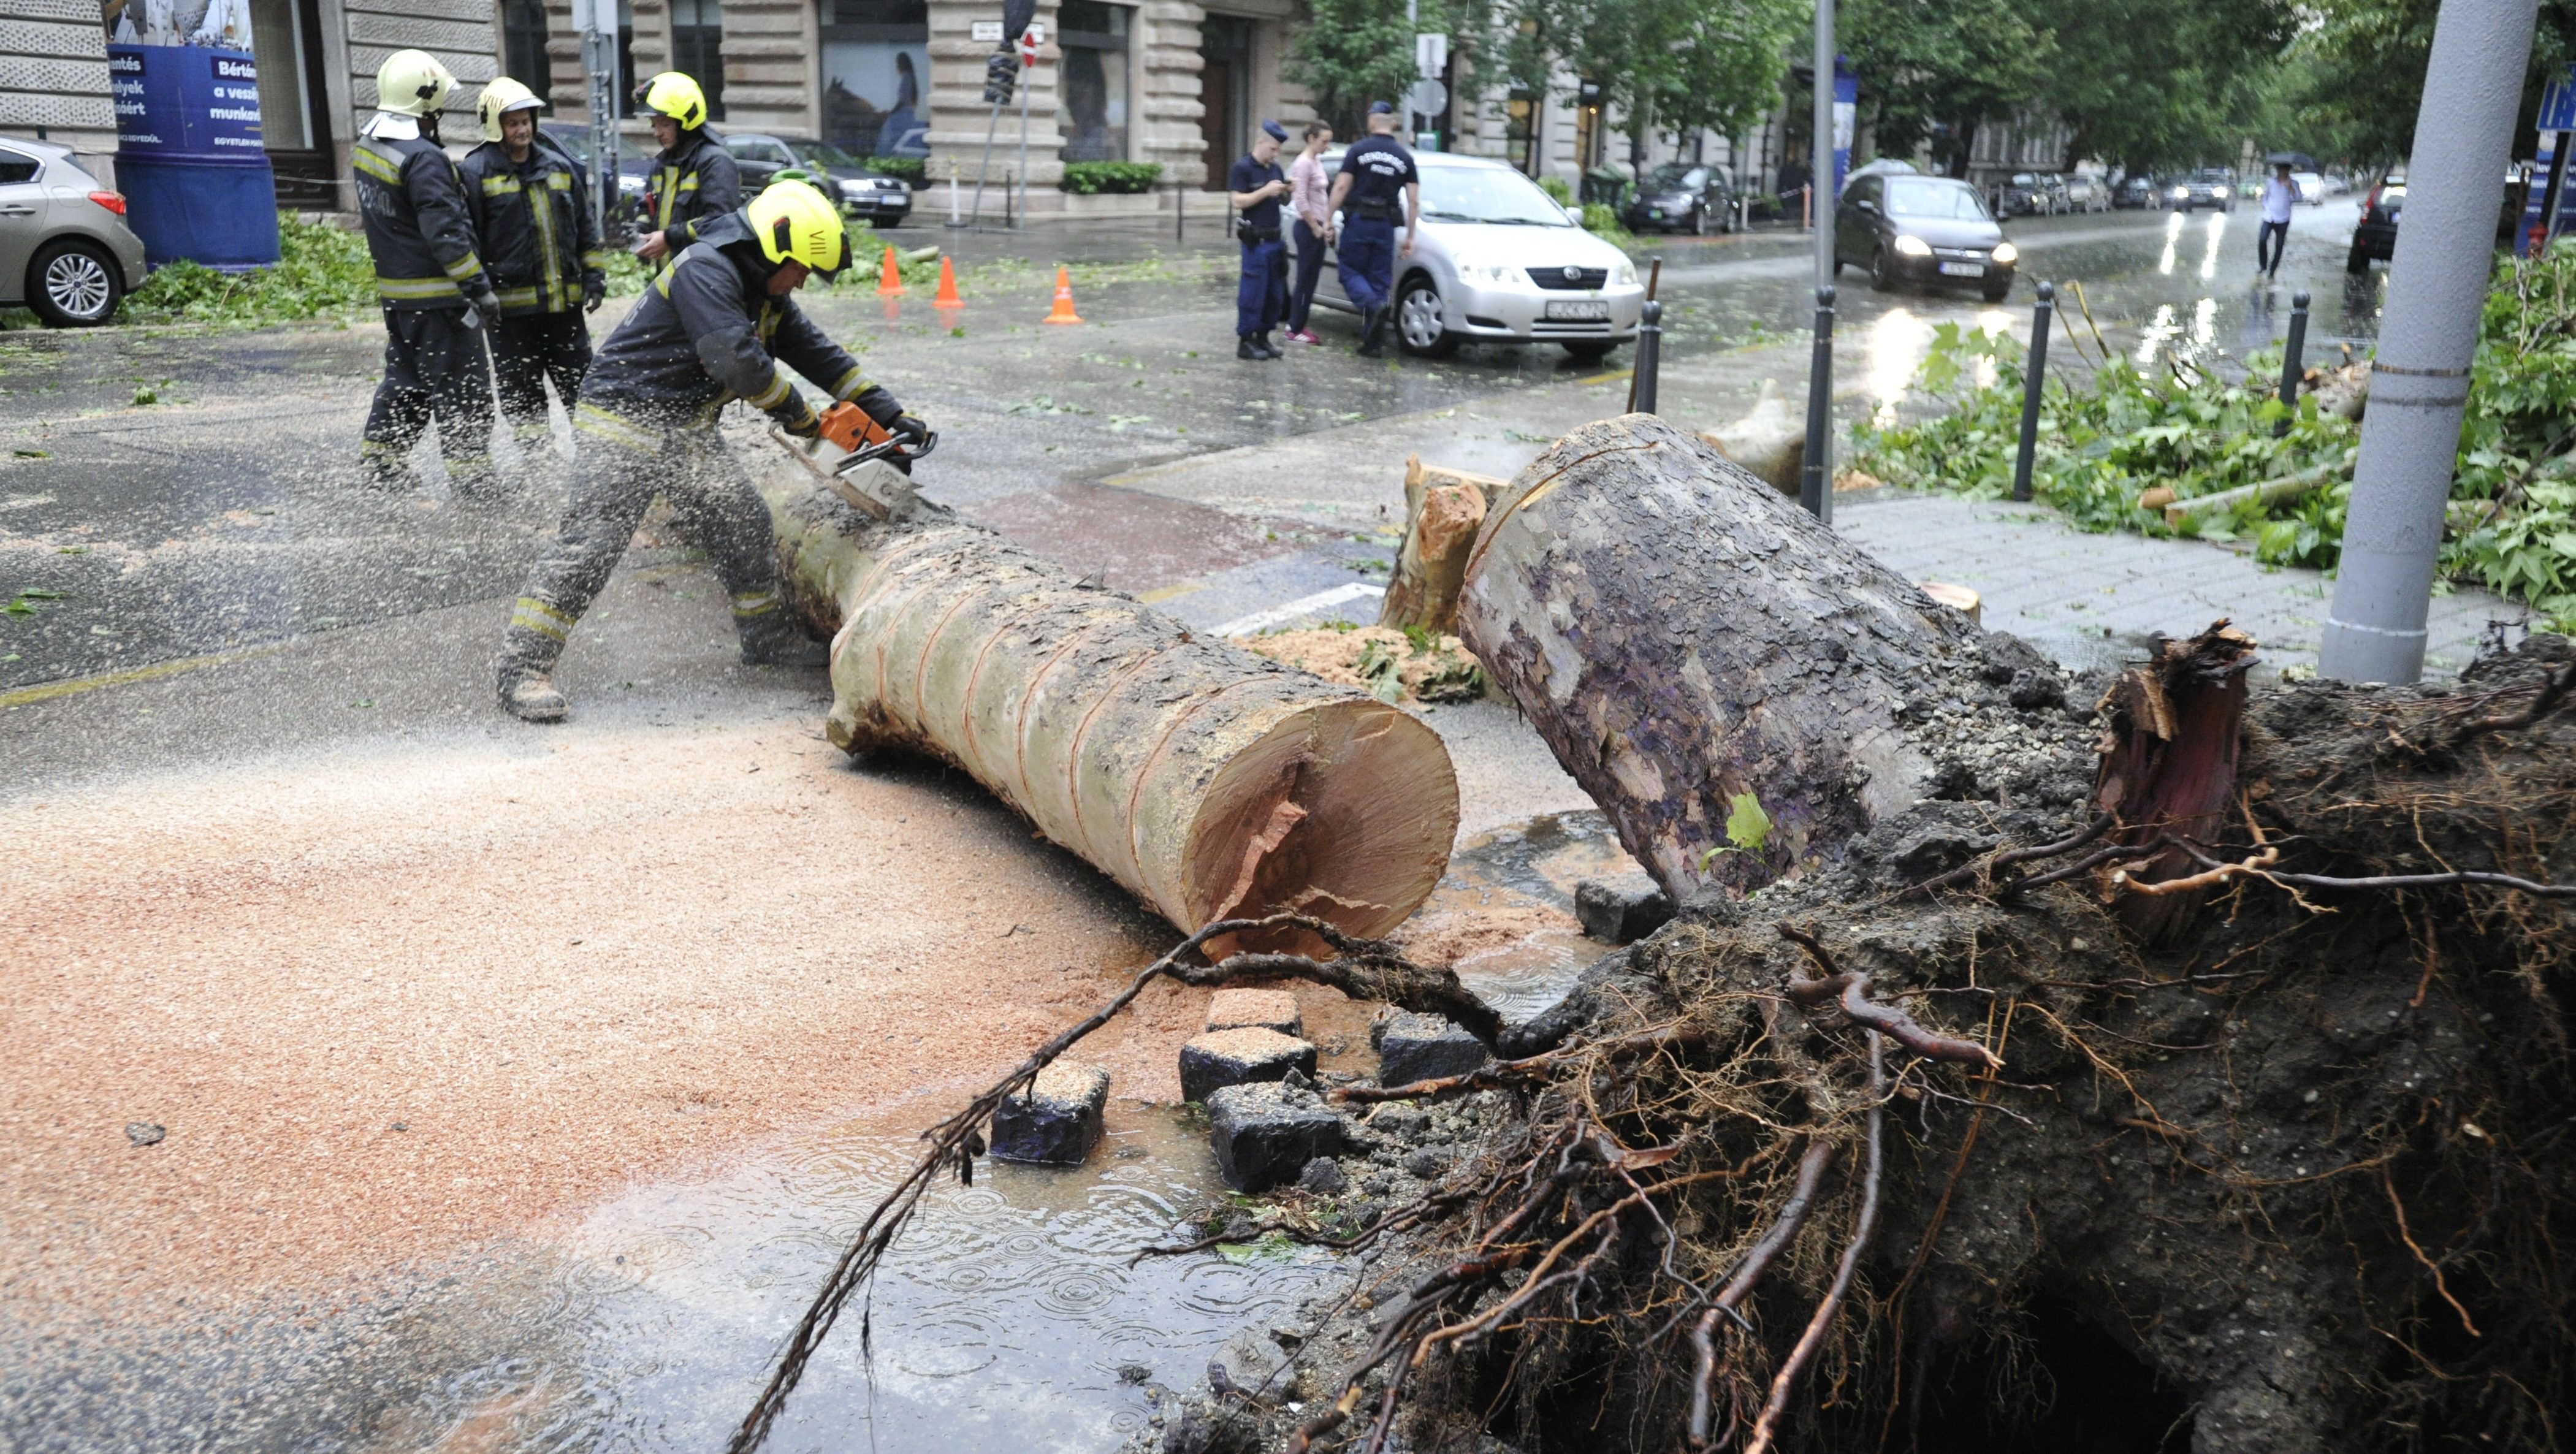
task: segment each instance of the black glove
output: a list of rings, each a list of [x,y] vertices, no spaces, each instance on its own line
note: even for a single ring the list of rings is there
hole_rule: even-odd
[[[480,327],[501,317],[501,303],[496,293],[488,284],[478,283],[465,288],[465,298],[469,308],[468,327]]]
[[[882,386],[871,384],[848,401],[858,407],[873,421],[881,427],[892,429],[903,412],[899,403]]]
[[[606,296],[604,275],[599,270],[592,270],[585,273],[583,285],[585,311],[595,313],[603,303]]]
[[[916,450],[929,434],[930,430],[926,423],[918,417],[903,413],[884,425],[904,446],[907,452]]]
[[[792,436],[805,439],[816,439],[820,437],[820,423],[818,415],[801,396],[796,396],[787,404],[771,412],[771,418],[786,432]]]

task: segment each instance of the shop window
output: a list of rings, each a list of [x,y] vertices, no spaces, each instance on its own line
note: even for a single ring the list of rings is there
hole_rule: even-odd
[[[1064,103],[1059,124],[1065,161],[1122,161],[1127,159],[1130,104],[1130,51],[1133,8],[1089,0],[1064,0],[1058,16],[1059,41],[1063,54]]]
[[[505,0],[501,7],[506,73],[526,85],[540,98],[549,98],[552,84],[551,65],[547,50],[549,23],[544,0]],[[254,0],[254,17],[261,0]],[[271,4],[285,0],[269,0]]]
[[[295,0],[252,0],[249,7],[253,54],[257,63],[262,142],[267,150],[302,151],[314,146],[308,78]]]
[[[821,46],[824,139],[856,156],[929,157],[925,101],[929,71],[927,45],[929,32],[926,0],[820,0],[818,15]]]
[[[695,78],[706,98],[710,120],[722,121],[726,116],[719,0],[672,0],[672,68]]]

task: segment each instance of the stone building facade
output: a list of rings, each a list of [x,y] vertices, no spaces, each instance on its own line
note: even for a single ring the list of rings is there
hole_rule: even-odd
[[[96,0],[10,0],[0,20],[0,133],[49,140],[70,147],[84,166],[112,184],[116,129],[109,85],[104,30]]]

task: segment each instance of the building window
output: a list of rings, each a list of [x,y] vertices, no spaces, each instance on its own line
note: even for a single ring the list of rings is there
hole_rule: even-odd
[[[1133,8],[1089,0],[1064,0],[1058,16],[1059,41],[1063,54],[1064,107],[1059,123],[1064,161],[1122,161],[1127,158],[1130,99],[1130,42]]]
[[[547,50],[549,23],[544,0],[505,0],[501,7],[506,73],[526,85],[540,98],[549,98],[552,89],[551,68]]]
[[[1202,126],[1207,187],[1222,191],[1233,160],[1249,151],[1249,95],[1256,21],[1243,17],[1208,13],[1201,23],[1203,68],[1201,74]]]
[[[705,96],[710,120],[723,120],[726,116],[719,0],[672,0],[672,68],[695,78]]]
[[[821,44],[823,139],[857,156],[926,157],[930,155],[924,100],[929,73],[927,46],[929,32],[926,0],[820,0],[818,15]]]
[[[641,79],[636,73],[632,52],[633,32],[633,15],[632,0],[618,0],[617,49],[616,64],[618,69],[611,88],[617,98],[617,114],[622,118],[637,117],[639,104],[634,92]]]
[[[253,54],[257,63],[260,119],[263,143],[267,150],[304,151],[314,146],[305,58],[295,0],[251,0],[250,15]]]
[[[1525,174],[1536,177],[1543,163],[1540,148],[1542,130],[1539,103],[1521,88],[1514,88],[1506,102],[1505,121],[1505,138],[1507,154]]]

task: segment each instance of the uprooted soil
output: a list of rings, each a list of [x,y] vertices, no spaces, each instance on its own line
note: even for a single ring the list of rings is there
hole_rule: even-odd
[[[1342,1230],[1354,1196],[1389,1211],[1363,1292],[1282,1338],[1294,1353],[1263,1393],[1170,1402],[1150,1440],[1167,1450],[1365,1445],[1383,1415],[1387,1449],[1689,1449],[1695,1420],[1714,1448],[2245,1451],[2558,1448],[2576,1387],[2576,1331],[2560,1244],[2576,1234],[2567,964],[2570,901],[2475,884],[2338,886],[2295,880],[2481,872],[2576,881],[2576,647],[2547,636],[2484,658],[2450,688],[2287,685],[2255,693],[2230,821],[2202,841],[2213,861],[2258,863],[2214,882],[2179,927],[2151,944],[2124,925],[2116,864],[2043,884],[2077,849],[1921,886],[2008,848],[2066,842],[2086,827],[2093,765],[2081,752],[2023,765],[2020,792],[1926,800],[1853,842],[1841,860],[1739,900],[1706,895],[1659,935],[1597,964],[1566,1008],[1504,1038],[1526,1060],[1469,1085],[1454,1164],[1370,1139],[1346,1165],[1351,1191],[1281,1196],[1289,1220]],[[1891,1031],[1879,1082],[1863,1026],[1795,982],[1836,971],[1868,975],[1867,998],[2000,1057],[2000,1068],[1911,1054]],[[1720,1285],[1762,1263],[1756,1244],[1781,1227],[1790,1236],[1739,1303]],[[1855,1274],[1838,1313],[1816,1314],[1847,1254]],[[1791,1194],[1811,1164],[1812,1202]]]

